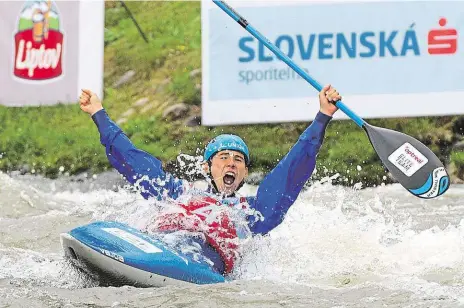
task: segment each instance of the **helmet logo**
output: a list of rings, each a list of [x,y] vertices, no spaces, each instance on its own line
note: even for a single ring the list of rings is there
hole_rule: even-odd
[[[226,150],[230,150],[242,152],[249,163],[249,152],[247,147],[243,140],[239,137],[234,135],[221,135],[214,138],[210,141],[206,147],[204,155],[204,160],[206,161],[210,159],[214,154],[220,151]]]

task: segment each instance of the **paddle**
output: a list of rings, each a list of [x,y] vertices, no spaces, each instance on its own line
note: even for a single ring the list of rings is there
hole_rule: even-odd
[[[419,141],[412,137],[400,132],[374,126],[367,123],[339,100],[335,105],[341,110],[359,126],[364,129],[373,147],[384,165],[399,183],[415,196],[428,199],[434,198],[443,194],[448,190],[450,183],[449,177],[445,168],[441,162],[431,150]],[[319,92],[322,90],[322,86],[288,57],[278,48],[259,32],[255,29],[240,15],[233,9],[223,1],[213,0],[214,3],[262,43],[278,57],[288,65]]]

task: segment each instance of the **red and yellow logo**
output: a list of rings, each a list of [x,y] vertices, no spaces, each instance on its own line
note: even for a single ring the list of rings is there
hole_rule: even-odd
[[[20,78],[30,80],[44,80],[59,77],[62,73],[63,34],[60,31],[60,20],[56,5],[52,0],[44,1],[27,1],[20,15],[18,31],[14,36],[15,42],[14,75]]]

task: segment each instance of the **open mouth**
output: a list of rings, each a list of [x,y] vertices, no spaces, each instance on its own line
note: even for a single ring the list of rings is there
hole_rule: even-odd
[[[234,182],[236,177],[234,173],[230,172],[228,172],[224,175],[223,180],[226,185],[232,185]]]

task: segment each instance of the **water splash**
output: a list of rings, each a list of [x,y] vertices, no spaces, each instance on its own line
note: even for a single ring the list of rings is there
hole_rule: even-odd
[[[356,186],[348,187],[333,186],[330,181],[338,175],[332,175],[307,187],[290,210],[282,224],[265,237],[259,236],[243,243],[242,258],[232,277],[244,282],[270,280],[278,283],[308,285],[326,289],[337,288],[363,288],[367,287],[396,290],[407,290],[416,294],[418,299],[446,297],[456,299],[463,297],[464,271],[464,230],[462,197],[464,193],[460,188],[452,188],[446,196],[433,202],[426,202],[409,195],[400,185],[390,185],[374,188],[360,189]],[[0,278],[23,284],[28,283],[66,288],[91,286],[91,282],[75,273],[64,261],[59,244],[59,233],[94,220],[116,220],[140,229],[146,228],[155,217],[172,209],[168,203],[145,200],[130,189],[101,188],[81,191],[62,189],[49,190],[50,182],[38,183],[35,189],[30,189],[29,180],[13,179],[5,175],[0,175],[0,184],[8,190],[2,192],[2,215],[0,227]],[[245,195],[256,193],[257,185],[244,185],[241,192]],[[28,249],[24,238],[37,243]],[[21,190],[27,195],[33,206],[20,195]],[[20,213],[6,217],[3,213],[16,213]],[[31,235],[41,234],[38,240]],[[36,229],[23,227],[37,225]]]

